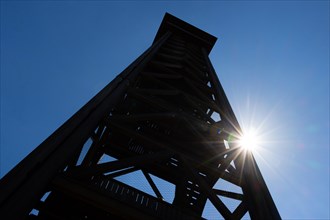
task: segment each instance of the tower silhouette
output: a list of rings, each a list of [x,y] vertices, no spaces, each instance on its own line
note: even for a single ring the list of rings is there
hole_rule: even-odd
[[[251,152],[243,150],[237,145],[237,138],[241,133],[240,127],[209,59],[208,55],[216,41],[215,37],[171,15],[166,13],[152,45],[138,58],[6,175],[0,181],[0,218],[5,219],[200,219],[207,204],[213,206],[219,214],[217,218],[240,219],[247,214],[253,219],[281,219]],[[138,184],[133,185],[142,177],[151,190],[138,189]],[[166,199],[164,195],[169,185],[174,187],[172,199]],[[131,185],[126,182],[124,177],[136,178]]]

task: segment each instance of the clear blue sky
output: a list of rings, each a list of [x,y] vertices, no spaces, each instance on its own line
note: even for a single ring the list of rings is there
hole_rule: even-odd
[[[285,219],[329,219],[329,39],[329,1],[191,1],[162,1],[158,2],[144,1],[111,2],[51,1],[1,1],[1,133],[0,176],[4,175],[128,65],[151,44],[166,11],[216,36],[218,40],[210,55],[212,61],[222,84],[241,125],[250,125],[260,129],[264,141],[256,156],[259,166],[281,215]]]

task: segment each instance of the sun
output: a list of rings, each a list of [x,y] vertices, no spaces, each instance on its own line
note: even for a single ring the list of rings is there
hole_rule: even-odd
[[[260,139],[258,134],[255,129],[251,128],[244,132],[239,139],[239,144],[244,150],[251,151],[255,151],[258,146],[260,143]]]

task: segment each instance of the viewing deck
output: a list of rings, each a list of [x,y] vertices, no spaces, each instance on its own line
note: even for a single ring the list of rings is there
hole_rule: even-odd
[[[178,209],[171,204],[150,195],[121,182],[113,179],[100,178],[92,179],[88,181],[80,182],[71,178],[62,176],[55,179],[53,183],[55,190],[54,195],[50,195],[48,199],[44,202],[43,207],[40,212],[41,219],[53,219],[67,217],[74,219],[78,219],[83,218],[88,219],[116,217],[122,219],[162,219],[185,220],[189,220],[204,219],[202,217],[189,215],[183,211]],[[55,202],[60,198],[62,202],[64,196],[66,203],[59,204]],[[81,209],[82,206],[87,208],[85,209]],[[55,214],[57,218],[53,218]]]

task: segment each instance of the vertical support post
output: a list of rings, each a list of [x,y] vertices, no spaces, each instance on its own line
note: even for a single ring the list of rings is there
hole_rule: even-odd
[[[246,151],[241,153],[237,158],[238,162],[242,166],[238,168],[240,168],[243,174],[242,188],[246,201],[250,215],[252,219],[264,219],[277,220],[281,218],[273,200],[269,192],[265,182],[254,158],[251,152]],[[216,73],[208,56],[205,49],[203,49],[204,59],[206,60],[207,66],[212,82],[215,87],[217,100],[216,101],[218,105],[220,105],[221,109],[224,109],[224,118],[228,120],[229,124],[233,126],[233,131],[236,133],[242,133],[238,122],[226,96],[218,78],[216,77]]]
[[[237,132],[241,130],[235,115],[227,98],[227,97],[219,80],[212,64],[205,49],[203,47],[202,51],[206,64],[206,68],[209,74],[211,80],[211,84],[216,92],[214,95],[215,95],[216,99],[215,101],[222,111],[221,113],[220,111],[221,118],[227,122],[227,123],[233,127],[233,132]]]
[[[259,169],[255,160],[251,152],[246,151],[244,156],[242,153],[241,157],[245,157],[245,161],[242,167],[243,177],[244,178],[242,188],[244,194],[246,198],[246,202],[250,215],[252,219],[261,219],[280,220],[281,218],[269,191]]]

